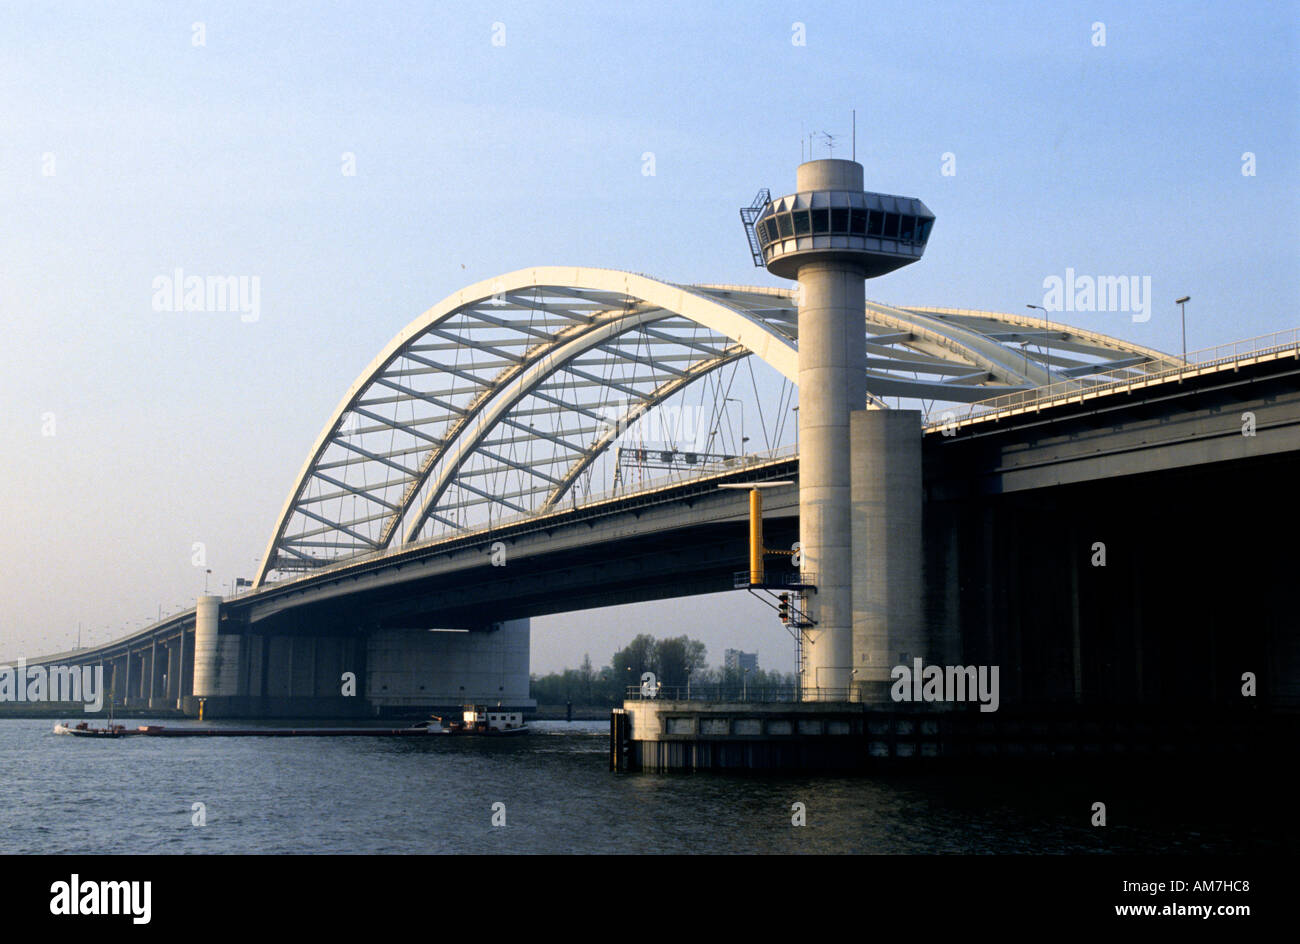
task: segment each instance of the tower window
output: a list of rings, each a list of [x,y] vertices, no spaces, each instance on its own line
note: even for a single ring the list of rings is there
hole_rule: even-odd
[[[898,238],[899,214],[887,213],[884,216],[884,237],[894,239]]]
[[[849,233],[849,208],[832,208],[831,213],[831,222],[830,231],[836,233]]]
[[[795,234],[797,236],[810,234],[811,230],[809,215],[809,211],[803,210],[801,211],[796,211],[792,214]]]
[[[868,235],[877,237],[883,235],[883,223],[884,215],[882,211],[872,210],[870,216],[868,227]]]
[[[779,233],[782,238],[787,238],[793,235],[790,214],[785,213],[780,215],[776,218],[779,228]]]
[[[830,214],[829,209],[822,208],[811,210],[812,222],[812,228],[814,233],[826,233],[830,232]]]
[[[914,237],[916,218],[913,216],[905,215],[900,218],[900,239],[907,241],[911,241]]]
[[[865,235],[867,231],[867,227],[868,211],[864,208],[854,208],[851,212],[850,232],[854,235]]]

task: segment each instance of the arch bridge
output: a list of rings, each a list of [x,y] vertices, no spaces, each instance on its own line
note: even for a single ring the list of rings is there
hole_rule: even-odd
[[[406,326],[362,372],[328,418],[298,475],[270,536],[254,586],[348,559],[476,529],[488,522],[575,507],[600,488],[596,468],[624,432],[657,407],[728,366],[753,355],[776,371],[791,397],[798,374],[797,290],[733,285],[680,285],[621,270],[547,267],[520,270],[469,286],[438,303]],[[1013,314],[937,308],[900,308],[867,301],[864,329],[868,347],[868,395],[873,407],[887,408],[887,401],[966,404],[1061,383],[1073,389],[1140,377],[1169,362],[1161,353],[1088,330]],[[722,403],[703,408],[715,415]]]
[[[427,709],[465,696],[528,704],[529,615],[717,590],[732,547],[744,561],[744,494],[717,489],[718,482],[797,477],[797,443],[746,454],[702,451],[696,464],[658,485],[600,480],[619,471],[612,457],[639,419],[690,391],[699,392],[714,424],[728,392],[716,379],[754,356],[772,369],[777,398],[791,406],[798,372],[797,299],[794,290],[736,285],[679,285],[624,271],[553,267],[521,270],[469,286],[415,318],[363,370],[323,425],[275,521],[253,591],[231,598],[203,597],[197,607],[97,648],[56,654],[30,664],[102,664],[119,701],[196,710],[199,697],[248,717]],[[1294,475],[1300,444],[1300,336],[1295,330],[1180,359],[1078,327],[1016,314],[949,308],[897,307],[865,302],[869,407],[928,408],[931,419],[924,441],[926,592],[937,651],[1003,664],[1053,664],[1007,697],[1142,697],[1143,685],[1203,684],[1216,667],[1175,663],[1187,647],[1152,648],[1151,640],[1178,606],[1208,650],[1279,645],[1269,632],[1286,603],[1271,591],[1256,600],[1248,634],[1222,620],[1202,629],[1171,576],[1167,592],[1141,577],[1150,555],[1123,555],[1124,537],[1139,520],[1142,541],[1161,535],[1162,565],[1206,586],[1217,578],[1193,551],[1209,522],[1175,513],[1170,495],[1196,495],[1202,509],[1239,492],[1267,494]],[[1265,547],[1266,518],[1223,514],[1215,539],[1237,548]],[[1074,555],[1098,528],[1109,529],[1112,564],[1080,578]],[[774,538],[797,536],[797,491],[771,493]],[[483,551],[499,539],[519,551],[508,569],[491,568]],[[1266,569],[1281,560],[1243,552],[1215,568]],[[1116,646],[1143,653],[1141,674],[1123,676]],[[338,679],[355,671],[360,698],[339,697]],[[1249,410],[1259,435],[1241,435],[1241,410]],[[1115,613],[1122,614],[1129,635],[1114,636]],[[487,632],[430,633],[430,626]],[[1071,673],[1058,678],[1062,651]]]

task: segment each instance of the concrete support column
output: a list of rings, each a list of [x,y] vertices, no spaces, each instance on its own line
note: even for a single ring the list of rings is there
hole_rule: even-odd
[[[863,408],[866,401],[865,349],[863,319],[863,273],[853,266],[831,261],[800,266],[799,346],[800,528],[802,570],[815,574],[816,591],[808,596],[809,617],[817,624],[810,628],[803,688],[810,698],[818,699],[817,689],[847,689],[851,684],[853,624],[853,573],[850,509],[851,501],[850,414]],[[845,697],[833,693],[822,697]]]
[[[923,607],[922,486],[922,430],[919,410],[863,410],[852,414],[852,470],[853,649],[855,681],[864,701],[888,701],[891,669],[920,656],[928,665],[932,659]]]
[[[167,702],[167,686],[169,679],[169,658],[167,645],[164,643],[155,645],[151,658],[153,669],[151,677],[152,682],[150,696],[150,707],[164,707]]]
[[[1071,625],[1073,701],[1077,705],[1083,704],[1084,699],[1082,647],[1081,638],[1080,581],[1079,570],[1080,566],[1079,543],[1080,538],[1072,521],[1069,528],[1070,610],[1070,621]]]
[[[948,665],[964,664],[962,625],[962,600],[960,574],[961,547],[959,539],[963,528],[961,510],[952,502],[935,501],[924,503],[923,580],[922,608],[931,659],[934,663]]]
[[[193,696],[213,696],[219,694],[219,669],[220,651],[219,642],[220,596],[199,596],[196,607]]]
[[[170,704],[175,703],[179,696],[178,650],[175,644],[169,644],[165,646],[166,656],[166,682],[164,692],[164,699]]]
[[[149,706],[153,708],[156,695],[158,678],[157,641],[156,636],[151,639],[149,658],[149,679],[148,692]]]
[[[270,634],[262,634],[261,642],[259,695],[264,698],[270,695],[269,678],[269,669],[271,657]]]
[[[179,632],[177,666],[177,696],[176,707],[181,709],[182,705],[181,699],[186,695],[186,660],[185,631],[183,627]]]
[[[318,649],[319,639],[314,636],[310,638],[310,669],[308,694],[312,696],[319,694],[317,687],[317,675]]]

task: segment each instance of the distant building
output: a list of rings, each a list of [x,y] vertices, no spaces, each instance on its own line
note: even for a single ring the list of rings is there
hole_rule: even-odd
[[[725,649],[724,654],[724,670],[729,673],[733,672],[756,671],[758,667],[758,653],[748,653],[734,649]]]

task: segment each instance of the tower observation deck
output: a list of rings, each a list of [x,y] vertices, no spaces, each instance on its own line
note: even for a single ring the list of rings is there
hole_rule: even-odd
[[[765,267],[775,275],[797,280],[800,266],[816,260],[850,262],[861,270],[864,279],[879,276],[921,259],[936,217],[918,199],[862,191],[863,168],[854,162],[841,160],[822,160],[805,163],[800,169],[798,192],[772,200],[762,211],[754,224]]]

